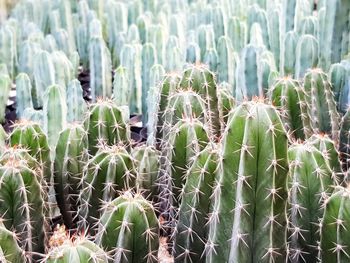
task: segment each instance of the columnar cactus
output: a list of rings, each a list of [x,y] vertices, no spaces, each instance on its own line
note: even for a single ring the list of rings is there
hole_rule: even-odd
[[[142,145],[137,147],[132,150],[132,157],[134,158],[136,170],[137,171],[136,186],[139,192],[143,194],[147,199],[156,202],[158,198],[159,191],[159,187],[158,185],[159,181],[158,176],[160,156],[160,152],[153,146]]]
[[[123,114],[123,110],[118,107],[114,105],[112,101],[104,100],[99,100],[98,102],[92,105],[88,114],[84,122],[84,126],[88,133],[89,147],[89,152],[93,155],[97,152],[100,144],[112,145],[120,143],[129,144],[130,140],[130,132],[128,124],[126,118]]]
[[[160,175],[160,183],[164,190],[164,194],[161,194],[161,197],[167,199],[173,207],[178,207],[182,186],[186,181],[186,172],[193,161],[193,157],[205,148],[205,147],[209,141],[208,126],[202,123],[196,118],[187,118],[178,121],[169,131],[169,132],[162,142],[161,147],[162,151]]]
[[[288,202],[288,222],[289,258],[290,262],[319,262],[318,260],[320,251],[319,244],[321,237],[321,233],[322,219],[324,211],[324,204],[333,191],[333,187],[336,181],[332,176],[332,172],[325,155],[309,144],[304,144],[296,143],[290,147],[288,153],[290,164],[290,175],[288,178],[288,189],[289,193]]]
[[[296,49],[298,42],[298,38],[299,40],[298,34],[294,31],[290,31],[284,36],[281,49],[280,68],[281,73],[286,76],[289,75],[294,75],[295,71],[296,57]],[[283,0],[287,3],[289,1],[287,0]]]
[[[77,206],[78,204],[79,186],[83,173],[83,168],[88,161],[88,137],[86,132],[81,125],[73,124],[61,132],[58,139],[58,144],[57,142],[54,164],[54,183],[57,203],[60,209],[65,225],[70,227],[74,226],[74,222],[77,218],[76,217]]]
[[[83,176],[81,180],[81,190],[79,198],[80,204],[79,211],[81,226],[85,227],[87,221],[92,228],[94,226],[90,223],[95,223],[99,217],[101,209],[106,203],[114,199],[120,191],[133,188],[137,177],[133,158],[126,150],[124,147],[116,146],[101,148],[93,158],[89,160],[83,171]]]
[[[192,90],[198,93],[202,97],[206,104],[207,111],[209,114],[209,122],[212,133],[218,136],[220,133],[221,122],[218,109],[218,100],[216,80],[214,74],[204,65],[192,65],[184,70],[181,81],[179,85],[181,88],[186,89]]]
[[[131,91],[129,89],[129,81],[128,76],[127,69],[121,66],[119,66],[116,70],[114,74],[113,89],[113,95],[114,101],[117,106],[125,106],[129,107],[130,101],[130,95]]]
[[[307,102],[310,106],[311,121],[313,130],[319,133],[322,132],[329,133],[332,139],[336,141],[338,140],[339,122],[340,117],[337,111],[330,82],[329,83],[328,77],[322,70],[318,69],[312,69],[305,75],[304,82],[304,87],[307,94]]]
[[[287,144],[287,136],[279,116],[274,107],[258,101],[244,102],[230,113],[228,124],[222,138],[222,172],[218,173],[212,196],[212,207],[210,212],[208,240],[206,244],[206,262],[285,262],[286,248],[286,219],[285,210],[287,194],[286,184],[288,171]]]
[[[67,122],[75,122],[82,121],[84,117],[87,110],[87,105],[83,97],[83,90],[79,81],[79,80],[75,79],[71,81],[70,81],[68,85],[66,93],[67,109]]]
[[[9,156],[1,161],[0,174],[0,198],[2,201],[0,208],[0,217],[2,217],[4,225],[9,229],[14,229],[18,237],[19,243],[22,248],[29,252],[36,252],[43,253],[45,248],[46,222],[45,216],[46,212],[46,202],[45,195],[47,195],[44,182],[39,171],[33,170],[28,163],[28,159],[23,159],[13,156]],[[32,158],[31,162],[36,162]]]
[[[345,90],[345,86],[347,82],[347,76],[348,72],[347,71],[346,66],[340,63],[336,63],[331,65],[328,75],[329,75],[330,81],[332,85],[332,90],[334,94],[334,98],[337,103],[338,103],[337,107],[340,112],[344,114],[346,112],[348,105],[348,98],[345,98],[344,104],[343,101],[343,93]]]
[[[295,75],[297,79],[299,79],[303,78],[306,73],[308,69],[316,67],[318,63],[319,47],[318,41],[317,40],[314,36],[310,35],[304,35],[299,38],[298,43],[296,49],[296,56]]]
[[[5,118],[5,114],[7,102],[9,97],[12,86],[11,80],[8,74],[0,74],[0,91],[1,89],[0,98],[0,121],[1,123],[4,122]]]
[[[343,175],[340,159],[340,155],[334,141],[327,135],[325,134],[314,134],[308,139],[308,143],[312,145],[321,152],[326,161],[331,169],[333,178],[341,183],[345,179]]]
[[[51,263],[67,263],[72,262],[83,263],[108,263],[109,258],[106,252],[83,235],[81,234],[75,235],[77,236],[70,237],[66,230],[64,226],[58,226],[57,228],[51,237],[49,242],[50,248],[47,255],[44,258],[44,262]]]
[[[26,108],[33,108],[32,96],[31,91],[32,93],[32,86],[31,81],[29,77],[26,73],[22,73],[18,74],[15,81],[16,85],[16,103],[17,101],[16,109],[16,113],[19,120],[23,117],[23,113]]]
[[[216,174],[220,169],[220,159],[218,150],[215,145],[209,145],[201,152],[195,156],[195,159],[192,165],[186,174],[186,182],[183,189],[179,211],[179,218],[176,225],[175,236],[175,262],[205,262],[205,257],[203,253],[205,246],[205,242],[207,238],[208,230],[207,218],[209,214],[211,204],[210,199],[213,190]]]
[[[302,87],[300,82],[289,77],[285,77],[276,80],[269,91],[269,97],[271,101],[281,113],[281,117],[284,124],[288,132],[294,137],[300,139],[304,139],[309,137],[312,133],[311,124],[310,110],[306,100],[307,95],[305,91]]]
[[[132,195],[129,191],[121,196],[108,203],[99,221],[99,230],[96,239],[96,243],[110,251],[114,262],[127,263],[149,263],[158,262],[157,254],[159,245],[159,223],[151,204],[139,194]]]
[[[49,184],[52,175],[51,168],[50,149],[47,137],[41,128],[39,124],[31,121],[22,120],[14,125],[14,128],[9,137],[9,144],[13,147],[19,147],[27,150],[30,155],[37,160],[41,167],[41,170],[46,181]]]
[[[350,120],[350,108],[348,108],[348,109],[344,116],[343,117],[341,122],[340,133],[339,148],[343,171],[347,173],[347,177],[350,170]]]
[[[3,219],[0,218],[0,261],[4,263],[25,263],[26,261],[25,256],[25,252],[21,249],[17,243],[17,237],[15,233],[8,230],[4,225],[2,221]]]
[[[53,85],[48,87],[45,93],[44,98],[43,112],[44,116],[43,115],[44,123],[44,130],[48,138],[48,141],[52,151],[56,145],[59,134],[66,126],[67,110],[66,95],[63,87],[57,85]]]
[[[223,121],[221,123],[221,135],[224,131],[228,120],[229,113],[235,106],[235,101],[231,91],[232,91],[232,86],[227,83],[224,82],[219,85],[218,94],[218,104],[220,117]]]
[[[112,94],[112,74],[111,55],[102,37],[95,36],[90,39],[89,50],[90,72],[91,77],[90,82],[91,93],[93,101],[96,101],[97,98],[109,98]]]
[[[343,262],[347,262],[349,258],[350,250],[350,241],[348,233],[348,229],[350,229],[350,222],[348,218],[350,211],[350,192],[349,187],[347,188],[339,187],[331,197],[327,201],[325,207],[325,211],[323,219],[323,224],[321,234],[321,243],[320,245],[322,253],[321,254],[321,258],[322,262],[333,263]]]

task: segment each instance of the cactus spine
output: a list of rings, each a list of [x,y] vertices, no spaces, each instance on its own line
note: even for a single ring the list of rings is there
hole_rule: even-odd
[[[308,138],[311,134],[312,130],[311,127],[311,123],[310,110],[306,101],[306,97],[307,95],[305,91],[301,86],[300,82],[289,77],[284,77],[286,78],[277,79],[269,92],[269,96],[271,101],[276,107],[280,111],[282,120],[288,132],[296,138],[303,139]]]
[[[80,202],[79,213],[82,226],[86,226],[85,222],[94,223],[99,217],[101,209],[106,203],[114,199],[119,191],[133,188],[135,186],[136,176],[134,161],[131,155],[123,147],[115,146],[101,148],[93,158],[89,160],[88,164],[85,166],[81,183],[82,190],[79,197]],[[93,227],[93,223],[89,226]]]
[[[349,258],[350,248],[350,241],[349,236],[347,231],[350,227],[350,221],[348,220],[348,216],[350,212],[350,193],[349,188],[345,188],[339,187],[335,192],[327,201],[325,207],[325,211],[323,219],[323,223],[321,235],[321,256],[322,262],[333,263],[343,262],[347,262]]]
[[[116,106],[110,101],[105,101],[101,100],[91,106],[90,110],[87,117],[84,122],[84,126],[88,133],[89,147],[89,152],[94,155],[98,149],[100,144],[112,145],[120,143],[128,144],[130,141],[130,134],[129,127],[127,123],[124,115],[122,109]]]
[[[88,141],[87,134],[81,125],[73,124],[60,133],[56,149],[54,164],[54,179],[57,203],[60,209],[65,225],[69,227],[74,226],[74,221],[77,219],[76,214],[78,202],[79,188],[83,172],[83,168],[88,161]]]
[[[334,100],[333,93],[331,89],[331,85],[326,74],[322,70],[318,69],[312,69],[305,75],[304,84],[305,90],[308,94],[307,98],[307,102],[310,106],[311,121],[313,130],[319,133],[322,132],[329,133],[332,139],[336,141],[338,140],[339,122],[339,115],[336,108],[336,104]]]
[[[274,108],[259,101],[244,102],[230,113],[229,120],[221,142],[223,146],[222,153],[222,172],[218,173],[212,196],[213,204],[210,212],[208,241],[206,245],[206,262],[285,262],[286,244],[285,228],[286,224],[285,208],[287,195],[286,184],[288,170],[287,159],[287,136],[277,112]]]
[[[158,262],[157,254],[159,243],[158,239],[159,231],[159,224],[152,205],[139,194],[132,195],[129,191],[114,200],[108,203],[102,216],[99,222],[99,230],[96,239],[96,243],[104,247],[108,250],[113,250],[113,258],[114,262],[127,263],[152,263]]]
[[[24,252],[19,246],[17,243],[17,238],[16,234],[8,230],[4,225],[2,221],[2,219],[0,219],[0,261],[4,263],[25,263],[26,261]]]
[[[179,211],[179,218],[176,225],[175,236],[175,262],[205,262],[205,257],[202,255],[204,250],[208,232],[207,218],[210,210],[210,199],[214,185],[216,173],[219,169],[220,161],[219,153],[215,145],[209,145],[201,152],[195,156],[195,159],[191,167],[186,174],[186,182],[183,189]]]
[[[329,166],[325,156],[312,145],[296,143],[290,147],[288,152],[290,164],[290,175],[288,178],[288,185],[289,191],[288,204],[289,208],[288,212],[289,220],[289,256],[290,262],[318,262],[319,254],[319,248],[321,225],[324,210],[322,208],[324,203],[331,194],[333,190],[333,186],[336,182],[332,176],[332,172]]]
[[[84,236],[83,235],[79,235],[71,237],[67,234],[64,226],[58,226],[53,235],[50,239],[50,249],[48,253],[44,259],[44,262],[51,263],[68,263],[72,262],[99,263],[108,263],[108,255],[98,246]]]

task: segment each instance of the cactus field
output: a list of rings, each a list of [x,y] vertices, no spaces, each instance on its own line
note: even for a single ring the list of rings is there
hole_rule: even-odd
[[[350,263],[350,0],[0,0],[0,263]]]

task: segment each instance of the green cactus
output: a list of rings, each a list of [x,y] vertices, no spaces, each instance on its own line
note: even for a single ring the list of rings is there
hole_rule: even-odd
[[[135,165],[137,173],[136,184],[138,191],[144,195],[148,199],[155,203],[158,199],[159,190],[158,183],[159,181],[158,176],[160,156],[160,152],[153,146],[142,145],[134,148],[133,149],[131,154],[135,161]]]
[[[243,102],[230,113],[229,120],[221,141],[222,147],[222,172],[218,173],[212,196],[212,207],[210,212],[208,240],[206,244],[206,262],[285,262],[286,254],[286,222],[285,209],[287,194],[286,184],[288,171],[287,142],[287,136],[279,116],[275,108],[256,100],[251,102]]]
[[[217,50],[213,48],[209,48],[206,52],[204,56],[204,60],[203,60],[206,65],[208,65],[209,69],[214,72],[217,72],[218,64],[218,59],[219,61]]]
[[[314,134],[308,139],[308,143],[312,145],[318,150],[321,152],[327,163],[331,169],[332,173],[332,178],[340,183],[343,183],[345,178],[344,177],[341,165],[340,158],[340,154],[335,143],[328,135],[324,134]]]
[[[43,115],[44,123],[44,131],[48,138],[49,145],[53,152],[58,139],[59,133],[66,127],[67,109],[66,96],[65,92],[61,86],[57,85],[53,85],[48,87],[44,95]]]
[[[308,69],[317,67],[318,61],[319,47],[317,39],[314,36],[310,35],[304,35],[299,38],[299,40],[296,49],[296,56],[295,75],[297,79],[299,79],[303,78],[306,73]]]
[[[1,89],[0,98],[0,121],[2,124],[5,120],[5,114],[7,102],[10,95],[10,92],[12,87],[12,83],[10,78],[9,75],[5,74],[0,74],[0,91]]]
[[[33,86],[32,93],[33,103],[35,108],[39,108],[43,106],[43,96],[45,92],[48,87],[55,84],[55,68],[51,56],[48,52],[44,51],[40,51],[35,55],[33,63],[33,69],[34,79],[35,85]]]
[[[220,131],[221,121],[219,117],[218,106],[218,100],[216,80],[214,74],[204,65],[191,65],[186,69],[184,70],[181,81],[179,85],[181,88],[195,91],[202,97],[205,102],[207,111],[210,113],[208,122],[212,133],[219,137]]]
[[[287,130],[294,138],[303,140],[311,136],[312,131],[311,127],[311,123],[310,110],[306,100],[307,95],[300,82],[289,77],[285,77],[276,80],[269,91],[269,97],[271,101],[277,108],[280,112],[283,123]]]
[[[320,246],[321,250],[321,258],[322,262],[333,263],[343,262],[347,262],[349,258],[350,248],[350,240],[347,231],[350,227],[350,221],[348,220],[348,216],[350,212],[350,192],[349,188],[338,187],[331,197],[327,201],[325,205],[325,212],[323,218],[323,224],[321,234],[321,242]]]
[[[74,71],[73,66],[71,62],[64,52],[60,51],[55,51],[51,53],[51,56],[55,71],[55,84],[57,84],[65,88],[63,89],[65,90],[69,83],[74,77]]]
[[[299,37],[297,33],[294,31],[290,31],[284,36],[281,49],[281,51],[280,66],[282,74],[285,76],[292,75],[294,75],[295,71],[296,59],[296,50],[298,42]],[[285,0],[286,2],[289,0]]]
[[[50,240],[50,248],[47,255],[44,257],[43,262],[52,263],[68,263],[72,262],[97,263],[108,263],[109,258],[106,252],[87,238],[87,237],[81,234],[78,234],[72,237],[67,234],[64,226],[60,227],[59,224]]]
[[[93,36],[90,40],[89,49],[89,53],[90,81],[91,95],[94,102],[98,98],[109,98],[112,94],[112,68],[111,55],[102,37]]]
[[[210,199],[213,189],[217,171],[220,170],[220,159],[218,150],[216,146],[210,144],[202,151],[195,156],[195,160],[186,174],[186,182],[183,189],[179,211],[179,218],[176,225],[175,236],[175,262],[205,262],[205,257],[203,253],[208,232],[207,218],[209,214],[211,204]]]
[[[46,213],[46,186],[40,172],[39,165],[34,159],[24,152],[17,154],[15,149],[13,153],[9,152],[2,156],[0,170],[0,198],[3,202],[0,208],[0,217],[2,217],[4,225],[8,229],[13,229],[17,234],[19,243],[22,248],[30,253],[34,252],[43,253],[45,246],[47,221],[45,217]],[[35,167],[39,170],[36,172]]]
[[[119,191],[134,188],[137,174],[135,169],[134,160],[124,147],[116,146],[111,147],[102,147],[96,154],[87,164],[84,169],[83,176],[81,182],[81,190],[79,198],[80,206],[78,211],[80,218],[80,226],[87,227],[86,222],[90,223],[90,229],[99,217],[101,209],[106,203],[116,198]]]
[[[166,137],[162,141],[161,147],[162,151],[161,158],[161,168],[159,174],[161,187],[163,191],[160,196],[165,199],[172,207],[178,207],[182,186],[186,181],[186,172],[192,163],[194,156],[204,149],[209,141],[208,126],[197,119],[192,117],[188,117],[180,120],[170,129]]]
[[[31,81],[29,77],[26,73],[21,73],[17,75],[15,83],[16,83],[16,99],[17,105],[16,110],[17,118],[20,119],[23,117],[23,113],[26,108],[33,108],[32,96],[31,94],[32,90],[32,86]]]
[[[125,106],[129,107],[130,101],[130,96],[131,90],[129,90],[129,77],[127,71],[127,69],[121,66],[119,66],[116,70],[114,75],[113,88],[113,93],[114,101],[117,106]]]
[[[75,79],[71,81],[70,81],[68,85],[66,94],[67,108],[67,122],[78,122],[83,120],[86,112],[87,112],[87,105],[83,97],[83,90],[79,80]]]
[[[320,35],[320,64],[323,69],[327,70],[332,63],[336,63],[340,61],[344,55],[346,55],[349,51],[349,33],[348,28],[349,22],[350,2],[343,0],[330,0],[325,2],[325,13]]]
[[[340,63],[336,63],[331,65],[328,75],[329,75],[330,81],[332,85],[332,90],[334,94],[334,98],[335,100],[338,104],[338,110],[339,110],[343,113],[345,113],[348,105],[345,106],[347,107],[341,107],[343,106],[340,99],[345,86],[347,81],[347,76],[348,72],[347,71],[346,66]]]
[[[193,42],[189,42],[186,49],[186,62],[191,64],[195,64],[200,62],[200,49],[197,43]]]
[[[10,146],[15,147],[19,147],[27,150],[30,155],[37,160],[41,167],[41,170],[46,181],[49,185],[52,175],[51,168],[50,149],[47,137],[41,128],[39,124],[31,121],[23,120],[16,123],[13,130],[9,136],[9,142]]]
[[[88,161],[88,137],[86,132],[81,125],[73,124],[64,130],[59,134],[54,163],[54,179],[57,203],[60,209],[65,225],[71,228],[74,224],[77,215],[76,214],[78,202],[79,188],[79,184],[81,180],[84,166]]]
[[[9,71],[9,75],[12,79],[16,76],[17,64],[17,50],[16,35],[15,31],[10,25],[5,23],[6,24],[3,24],[0,30],[0,60],[2,63],[6,63],[7,67]]]
[[[330,134],[331,138],[337,142],[338,140],[339,124],[340,118],[336,108],[336,104],[334,98],[330,82],[329,83],[328,77],[322,70],[318,69],[311,69],[306,74],[304,80],[304,87],[307,94],[307,102],[310,106],[310,110],[312,126],[313,130],[320,134],[322,132]]]
[[[129,191],[121,196],[108,203],[99,221],[99,230],[96,239],[96,243],[102,246],[108,250],[112,250],[112,257],[114,262],[127,263],[149,263],[158,262],[157,254],[159,245],[159,223],[154,211],[153,206],[139,194],[132,195]]]
[[[17,243],[17,237],[15,233],[10,231],[5,227],[3,221],[2,223],[2,219],[0,219],[0,261],[4,263],[25,263],[26,261],[25,256],[25,252],[21,249]]]
[[[98,151],[100,144],[112,145],[116,144],[121,143],[128,145],[130,142],[130,133],[129,126],[125,117],[122,109],[114,105],[112,101],[106,100],[100,100],[91,106],[90,110],[84,122],[84,127],[88,133],[89,149],[90,154],[94,155]]]
[[[259,63],[260,59],[259,57],[260,55],[258,48],[250,44],[243,49],[241,56],[242,56],[238,65],[237,74],[237,83],[236,98],[237,100],[250,99],[255,96],[263,96],[262,75],[261,64]]]
[[[268,25],[267,14],[265,10],[260,7],[256,4],[250,6],[247,14],[248,18],[248,32],[250,32],[252,27],[254,23],[258,23],[259,24],[262,31],[263,42],[265,47],[268,49],[270,48],[270,44],[269,35]],[[249,38],[247,42],[250,42]]]
[[[235,106],[235,100],[233,96],[232,95],[232,86],[227,83],[224,82],[219,85],[218,94],[218,105],[219,109],[220,119],[224,121],[221,122],[221,135],[224,131],[228,120],[229,113]]]
[[[289,149],[288,153],[290,164],[290,174],[288,178],[288,189],[289,193],[288,202],[288,222],[289,258],[290,262],[319,262],[319,244],[321,237],[321,233],[322,219],[324,211],[324,204],[333,191],[333,187],[336,182],[332,175],[332,171],[327,161],[327,157],[310,144],[305,144],[295,143]]]
[[[217,47],[218,55],[218,61],[217,74],[218,82],[226,82],[232,85],[233,87],[235,84],[235,80],[236,60],[234,52],[230,38],[223,36],[218,39]]]
[[[346,177],[348,177],[350,166],[350,109],[349,107],[347,111],[345,114],[342,118],[341,122],[340,133],[339,145],[340,157],[342,164],[343,171],[346,173]],[[345,179],[348,180],[348,178]]]
[[[247,27],[245,21],[243,21],[237,17],[232,17],[228,19],[227,33],[228,37],[232,40],[232,44],[235,51],[239,52],[243,49],[247,42]]]

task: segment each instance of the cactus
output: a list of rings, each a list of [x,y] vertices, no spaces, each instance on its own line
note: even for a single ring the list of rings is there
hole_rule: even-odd
[[[203,99],[205,101],[207,112],[210,113],[208,122],[212,133],[218,136],[220,132],[221,122],[220,117],[219,119],[218,104],[217,87],[215,77],[213,73],[204,65],[192,65],[184,70],[181,81],[179,86],[184,89],[189,89],[194,91],[198,93]]]
[[[341,60],[342,56],[346,55],[349,51],[349,35],[348,28],[349,22],[350,2],[343,0],[331,0],[329,1],[325,1],[325,13],[324,17],[323,26],[320,30],[322,31],[320,34],[320,65],[324,70],[328,70],[329,66],[333,63],[337,63]]]
[[[137,173],[136,184],[138,191],[140,192],[149,200],[156,202],[158,197],[159,192],[158,181],[158,176],[160,156],[160,152],[153,146],[141,145],[133,149],[131,154],[135,161],[135,165]]]
[[[41,167],[41,170],[46,181],[49,185],[51,178],[51,168],[50,149],[47,137],[41,128],[39,124],[31,121],[23,120],[16,123],[12,132],[9,137],[9,144],[13,147],[19,147],[27,150],[30,155],[37,160]]]
[[[7,102],[9,97],[12,86],[11,80],[8,74],[0,74],[0,88],[1,92],[0,97],[0,121],[2,124],[5,120],[5,114]]]
[[[218,64],[218,59],[219,61],[217,50],[213,48],[209,48],[206,52],[203,60],[206,65],[208,65],[209,69],[214,72],[217,72]]]
[[[186,49],[186,62],[192,64],[198,64],[200,61],[200,49],[197,43],[193,42],[189,42]]]
[[[17,50],[16,35],[13,28],[9,25],[7,24],[3,24],[0,30],[0,60],[2,63],[6,63],[7,67],[9,71],[9,75],[12,79],[16,76],[17,62]]]
[[[145,125],[147,122],[147,113],[148,111],[147,106],[147,101],[148,93],[150,86],[150,71],[152,66],[156,64],[157,64],[157,56],[156,51],[152,43],[146,43],[142,48],[142,117],[143,117],[142,121]]]
[[[176,36],[170,36],[166,44],[165,51],[165,55],[164,53],[165,58],[163,60],[165,70],[168,72],[178,71],[182,69],[183,62],[181,50],[179,40]]]
[[[60,131],[62,131],[66,126],[67,109],[66,96],[63,87],[57,85],[53,85],[48,87],[45,93],[44,98],[44,104],[43,108],[44,118],[44,131],[47,135],[49,144],[53,151],[56,145]]]
[[[227,33],[228,37],[232,40],[233,49],[237,52],[239,52],[243,49],[247,42],[247,32],[246,23],[242,21],[237,17],[231,17],[228,21]]]
[[[235,102],[234,98],[231,93],[232,87],[227,83],[224,82],[219,85],[218,94],[218,105],[219,109],[220,119],[224,121],[221,122],[221,135],[224,131],[228,120],[229,113],[235,106]]]
[[[129,107],[130,101],[130,96],[131,90],[129,90],[129,81],[128,76],[127,69],[121,66],[119,66],[116,70],[114,75],[113,88],[113,93],[114,101],[117,106],[125,106]]]
[[[289,75],[293,75],[295,72],[296,59],[296,55],[295,55],[299,37],[297,33],[293,31],[289,31],[284,37],[283,39],[283,43],[281,49],[280,67],[281,69],[282,74],[286,76]],[[287,1],[289,0],[284,0]]]
[[[23,118],[23,114],[25,109],[29,107],[29,108],[33,108],[32,96],[31,94],[32,90],[32,86],[31,81],[29,77],[26,73],[21,73],[17,75],[16,80],[16,101],[17,103],[16,112],[18,119],[19,119]]]
[[[320,246],[322,251],[321,256],[322,262],[332,263],[343,262],[347,262],[349,257],[350,249],[350,243],[349,236],[347,231],[350,227],[350,222],[348,219],[348,215],[350,212],[350,192],[349,188],[338,187],[331,197],[327,201],[325,207],[325,211],[323,219],[323,224],[321,234],[321,242]]]
[[[124,147],[116,146],[110,147],[102,147],[96,154],[87,164],[84,169],[83,176],[81,180],[81,187],[82,189],[79,196],[80,206],[78,211],[80,218],[80,225],[84,227],[86,226],[86,222],[90,223],[90,227],[93,227],[93,225],[99,217],[101,209],[106,203],[114,199],[117,195],[119,191],[130,189],[135,186],[136,176],[136,172],[133,158],[126,150]]]
[[[130,113],[141,113],[142,107],[142,92],[141,63],[141,49],[140,45],[136,44],[130,45],[132,44],[127,44],[122,47],[120,56],[122,61],[120,62],[121,66],[126,68],[129,82],[129,90],[131,98],[130,103]]]
[[[304,80],[304,84],[305,90],[308,94],[307,98],[307,102],[310,106],[310,110],[312,126],[313,130],[319,133],[322,132],[330,134],[331,138],[337,142],[339,135],[339,115],[336,108],[336,104],[334,100],[333,93],[331,89],[331,85],[329,82],[328,77],[322,70],[318,69],[311,69],[305,76]]]
[[[314,146],[315,148],[321,152],[332,172],[332,178],[336,179],[339,183],[344,183],[344,178],[340,160],[340,153],[339,153],[334,141],[330,139],[328,135],[324,134],[314,134],[308,139],[308,143]]]
[[[123,113],[122,109],[114,105],[111,101],[105,100],[101,100],[96,103],[92,105],[88,114],[84,122],[84,126],[88,133],[89,149],[90,154],[94,155],[97,151],[100,144],[112,145],[120,143],[129,144],[130,140],[130,133],[129,126]]]
[[[35,108],[39,108],[43,106],[43,95],[48,87],[55,84],[55,68],[51,56],[48,52],[44,51],[40,51],[35,55],[33,65],[33,70],[35,85],[33,86],[32,93],[33,103]]]
[[[201,52],[201,61],[205,60],[204,59],[204,56],[207,50],[211,49],[209,48],[214,48],[215,50],[216,44],[215,46],[214,30],[212,26],[213,25],[202,25],[198,27],[197,34],[197,42],[200,48]]]
[[[327,161],[327,157],[311,145],[296,143],[289,148],[288,154],[290,163],[290,175],[288,178],[288,192],[289,190],[288,205],[289,229],[288,233],[289,245],[289,256],[290,262],[319,262],[319,244],[321,237],[320,232],[321,230],[324,204],[333,191],[333,186],[337,182],[332,176],[332,171]]]
[[[342,64],[341,63],[338,63],[331,65],[328,75],[329,75],[330,81],[332,85],[332,90],[334,94],[334,98],[335,100],[338,104],[338,110],[339,110],[343,113],[345,113],[347,109],[348,104],[344,107],[341,100],[342,96],[341,96],[347,81],[347,71],[346,67]]]
[[[83,168],[88,161],[88,139],[87,134],[81,125],[73,124],[60,133],[56,149],[54,164],[54,179],[57,203],[60,209],[65,225],[70,227],[74,226],[74,220],[77,219],[76,215],[78,200],[77,200],[79,193],[79,183],[81,180],[83,172]]]
[[[184,186],[181,198],[181,204],[179,210],[179,218],[176,225],[175,236],[175,262],[204,262],[205,260],[203,253],[208,232],[207,218],[209,214],[211,201],[209,201],[212,194],[213,189],[216,176],[216,172],[220,169],[220,159],[218,149],[216,149],[215,145],[209,145],[201,152],[195,156],[195,159],[192,165],[186,174],[186,182]]]
[[[250,32],[252,27],[254,23],[258,23],[259,24],[262,31],[262,34],[264,45],[268,50],[270,48],[270,44],[268,26],[267,14],[265,10],[258,6],[259,5],[254,4],[249,8],[248,13],[248,32]],[[250,42],[249,38],[247,42]]]
[[[52,60],[55,70],[55,84],[57,84],[65,88],[63,89],[65,90],[69,83],[74,77],[73,75],[74,73],[73,65],[66,55],[66,54],[61,51],[55,51],[51,53],[51,56]]]
[[[217,75],[219,84],[221,82],[227,82],[233,86],[235,85],[235,79],[236,61],[235,56],[230,38],[223,36],[221,37],[220,37],[217,44],[218,56],[218,65],[217,69],[218,75]]]
[[[26,108],[23,113],[23,119],[25,119],[38,123],[42,128],[44,124],[43,119],[43,110],[36,110],[32,108]]]
[[[88,239],[88,238],[81,234],[71,237],[67,233],[65,227],[58,225],[55,231],[51,237],[49,242],[50,244],[50,249],[45,257],[44,256],[43,262],[52,263],[86,262],[87,263],[108,263],[109,256],[98,246]]]
[[[286,184],[288,171],[287,144],[287,136],[277,112],[274,107],[265,104],[258,100],[250,102],[243,102],[230,113],[229,120],[221,141],[222,147],[222,172],[218,173],[212,196],[212,207],[210,212],[208,240],[206,244],[206,262],[285,262],[286,248],[286,238],[285,233],[286,222],[285,209],[287,193]]]
[[[82,121],[84,117],[87,110],[87,105],[83,97],[83,90],[79,81],[79,80],[75,79],[71,81],[70,81],[68,85],[66,94],[67,108],[67,122],[75,122]]]
[[[21,249],[17,243],[17,238],[16,234],[8,230],[4,225],[2,221],[2,219],[0,219],[0,261],[4,263],[25,263],[26,261],[25,256],[25,252]]]
[[[169,131],[166,137],[162,142],[161,147],[162,151],[161,160],[161,168],[159,172],[160,182],[161,188],[163,191],[160,196],[173,207],[178,207],[182,186],[186,181],[186,172],[192,163],[194,156],[204,149],[209,141],[208,127],[197,119],[192,117],[188,117],[177,122]]]
[[[96,239],[96,243],[106,248],[113,251],[112,256],[114,262],[127,263],[148,263],[158,262],[157,255],[159,243],[158,239],[159,233],[159,224],[152,205],[139,194],[134,195],[126,191],[123,195],[115,199],[107,204],[103,214],[99,221],[99,230]]]
[[[318,58],[319,48],[317,39],[314,36],[310,35],[304,35],[299,38],[299,39],[296,50],[296,56],[295,75],[297,79],[299,79],[303,78],[308,69],[316,67],[318,63]]]
[[[350,108],[348,108],[348,109],[344,116],[342,117],[340,131],[340,137],[339,144],[340,158],[342,163],[342,167],[344,171],[348,175],[350,171],[350,120]]]
[[[256,47],[250,44],[245,47],[242,52],[242,56],[240,61],[238,65],[237,74],[237,81],[236,100],[242,100],[245,98],[250,99],[255,96],[263,96],[262,78],[262,74],[261,65],[259,62],[259,55],[260,57],[259,51]]]
[[[294,138],[301,139],[305,139],[311,136],[312,131],[311,127],[311,123],[310,110],[306,100],[307,95],[305,91],[302,87],[299,81],[295,80],[290,77],[284,77],[286,78],[277,79],[269,92],[269,97],[271,101],[277,108],[280,111],[282,120],[287,130]]]
[[[96,101],[97,98],[109,98],[112,94],[112,66],[111,55],[104,41],[101,37],[94,36],[90,39],[89,50],[90,83],[91,93],[93,101]]]
[[[2,217],[4,225],[9,229],[14,229],[18,236],[19,243],[22,248],[29,252],[36,252],[43,253],[45,245],[46,225],[46,221],[45,217],[46,211],[46,201],[45,197],[46,193],[45,185],[39,171],[33,170],[28,162],[36,162],[28,155],[23,159],[19,156],[9,155],[2,157],[0,171],[0,199],[4,201],[0,207],[0,217]]]

